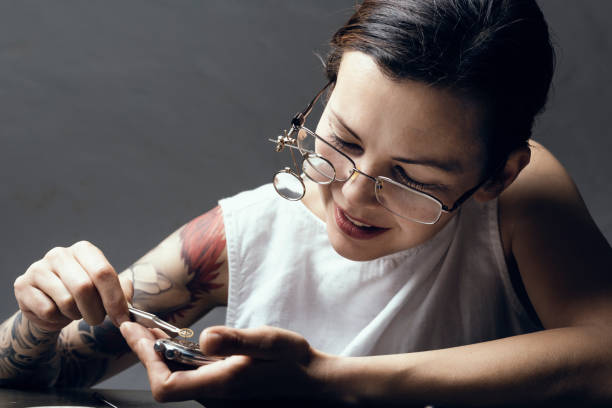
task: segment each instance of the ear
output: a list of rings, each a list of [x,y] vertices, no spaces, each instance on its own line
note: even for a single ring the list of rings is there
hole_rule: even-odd
[[[529,164],[531,156],[531,149],[527,146],[515,150],[509,155],[503,168],[495,174],[474,194],[474,198],[478,201],[483,202],[491,200],[499,196],[506,188],[512,184],[522,170]]]

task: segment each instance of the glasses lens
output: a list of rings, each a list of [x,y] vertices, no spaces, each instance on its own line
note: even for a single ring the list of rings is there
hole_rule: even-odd
[[[293,201],[300,200],[304,195],[305,191],[305,187],[300,177],[289,169],[285,169],[276,173],[273,180],[273,184],[278,194],[287,199]]]
[[[442,207],[439,202],[425,194],[408,188],[398,183],[383,177],[378,177],[376,184],[376,196],[381,205],[397,215],[420,223],[429,224],[436,223],[440,216]]]
[[[333,166],[325,159],[315,154],[308,154],[305,159],[302,166],[304,173],[313,181],[320,184],[327,184],[332,182],[335,177],[335,171]]]
[[[297,134],[297,144],[299,149],[302,154],[308,154],[315,153],[316,138],[313,133],[304,127],[300,127]]]
[[[349,179],[353,172],[354,164],[349,158],[341,153],[333,147],[333,142],[330,136],[318,136],[306,128],[302,127],[298,132],[297,140],[300,151],[305,154],[315,152],[333,166],[335,170],[335,180],[340,181],[345,181]]]

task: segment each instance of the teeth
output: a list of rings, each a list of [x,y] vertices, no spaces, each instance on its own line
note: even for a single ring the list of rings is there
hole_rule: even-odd
[[[354,224],[361,227],[373,227],[370,225],[364,224],[353,219],[345,213],[345,216]]]

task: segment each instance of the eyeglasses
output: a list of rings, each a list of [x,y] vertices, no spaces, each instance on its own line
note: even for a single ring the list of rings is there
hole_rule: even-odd
[[[334,146],[335,142],[331,136],[320,136],[303,126],[315,103],[332,82],[323,87],[303,111],[295,115],[291,122],[291,128],[275,139],[267,139],[276,144],[277,153],[288,147],[295,167],[295,171],[288,167],[277,172],[273,179],[273,184],[278,194],[286,199],[294,201],[301,200],[305,193],[305,185],[303,179],[303,175],[317,184],[329,184],[335,181],[344,182],[357,175],[362,175],[374,182],[374,191],[378,203],[387,210],[402,218],[424,224],[435,224],[440,218],[442,213],[449,213],[455,210],[488,180],[488,177],[460,196],[451,207],[444,205],[441,200],[427,193],[384,176],[373,177],[358,169],[351,158]],[[301,155],[301,166],[299,166],[293,150],[298,150]]]

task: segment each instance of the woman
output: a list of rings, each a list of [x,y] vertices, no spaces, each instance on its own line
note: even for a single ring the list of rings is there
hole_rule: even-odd
[[[267,185],[220,202],[220,206],[186,224],[118,277],[98,248],[86,242],[52,250],[15,281],[15,292],[21,310],[2,326],[3,376],[5,384],[90,385],[119,371],[139,358],[147,368],[153,394],[159,400],[289,395],[362,402],[479,405],[534,403],[572,400],[609,404],[612,363],[612,283],[606,273],[612,264],[611,249],[591,219],[571,179],[545,147],[529,140],[533,120],[545,104],[553,69],[553,53],[542,14],[534,1],[412,1],[366,1],[334,36],[327,64],[327,104],[314,133],[305,125],[309,108],[294,118],[290,131],[275,142],[304,161],[277,175],[275,186]],[[229,358],[194,370],[171,372],[153,348],[153,341],[164,334],[128,321],[127,301],[185,327],[217,305],[228,304],[227,327],[210,327],[199,336],[203,352]],[[129,346],[117,347],[118,325]],[[303,197],[302,204],[282,200],[275,192],[293,200]]]

